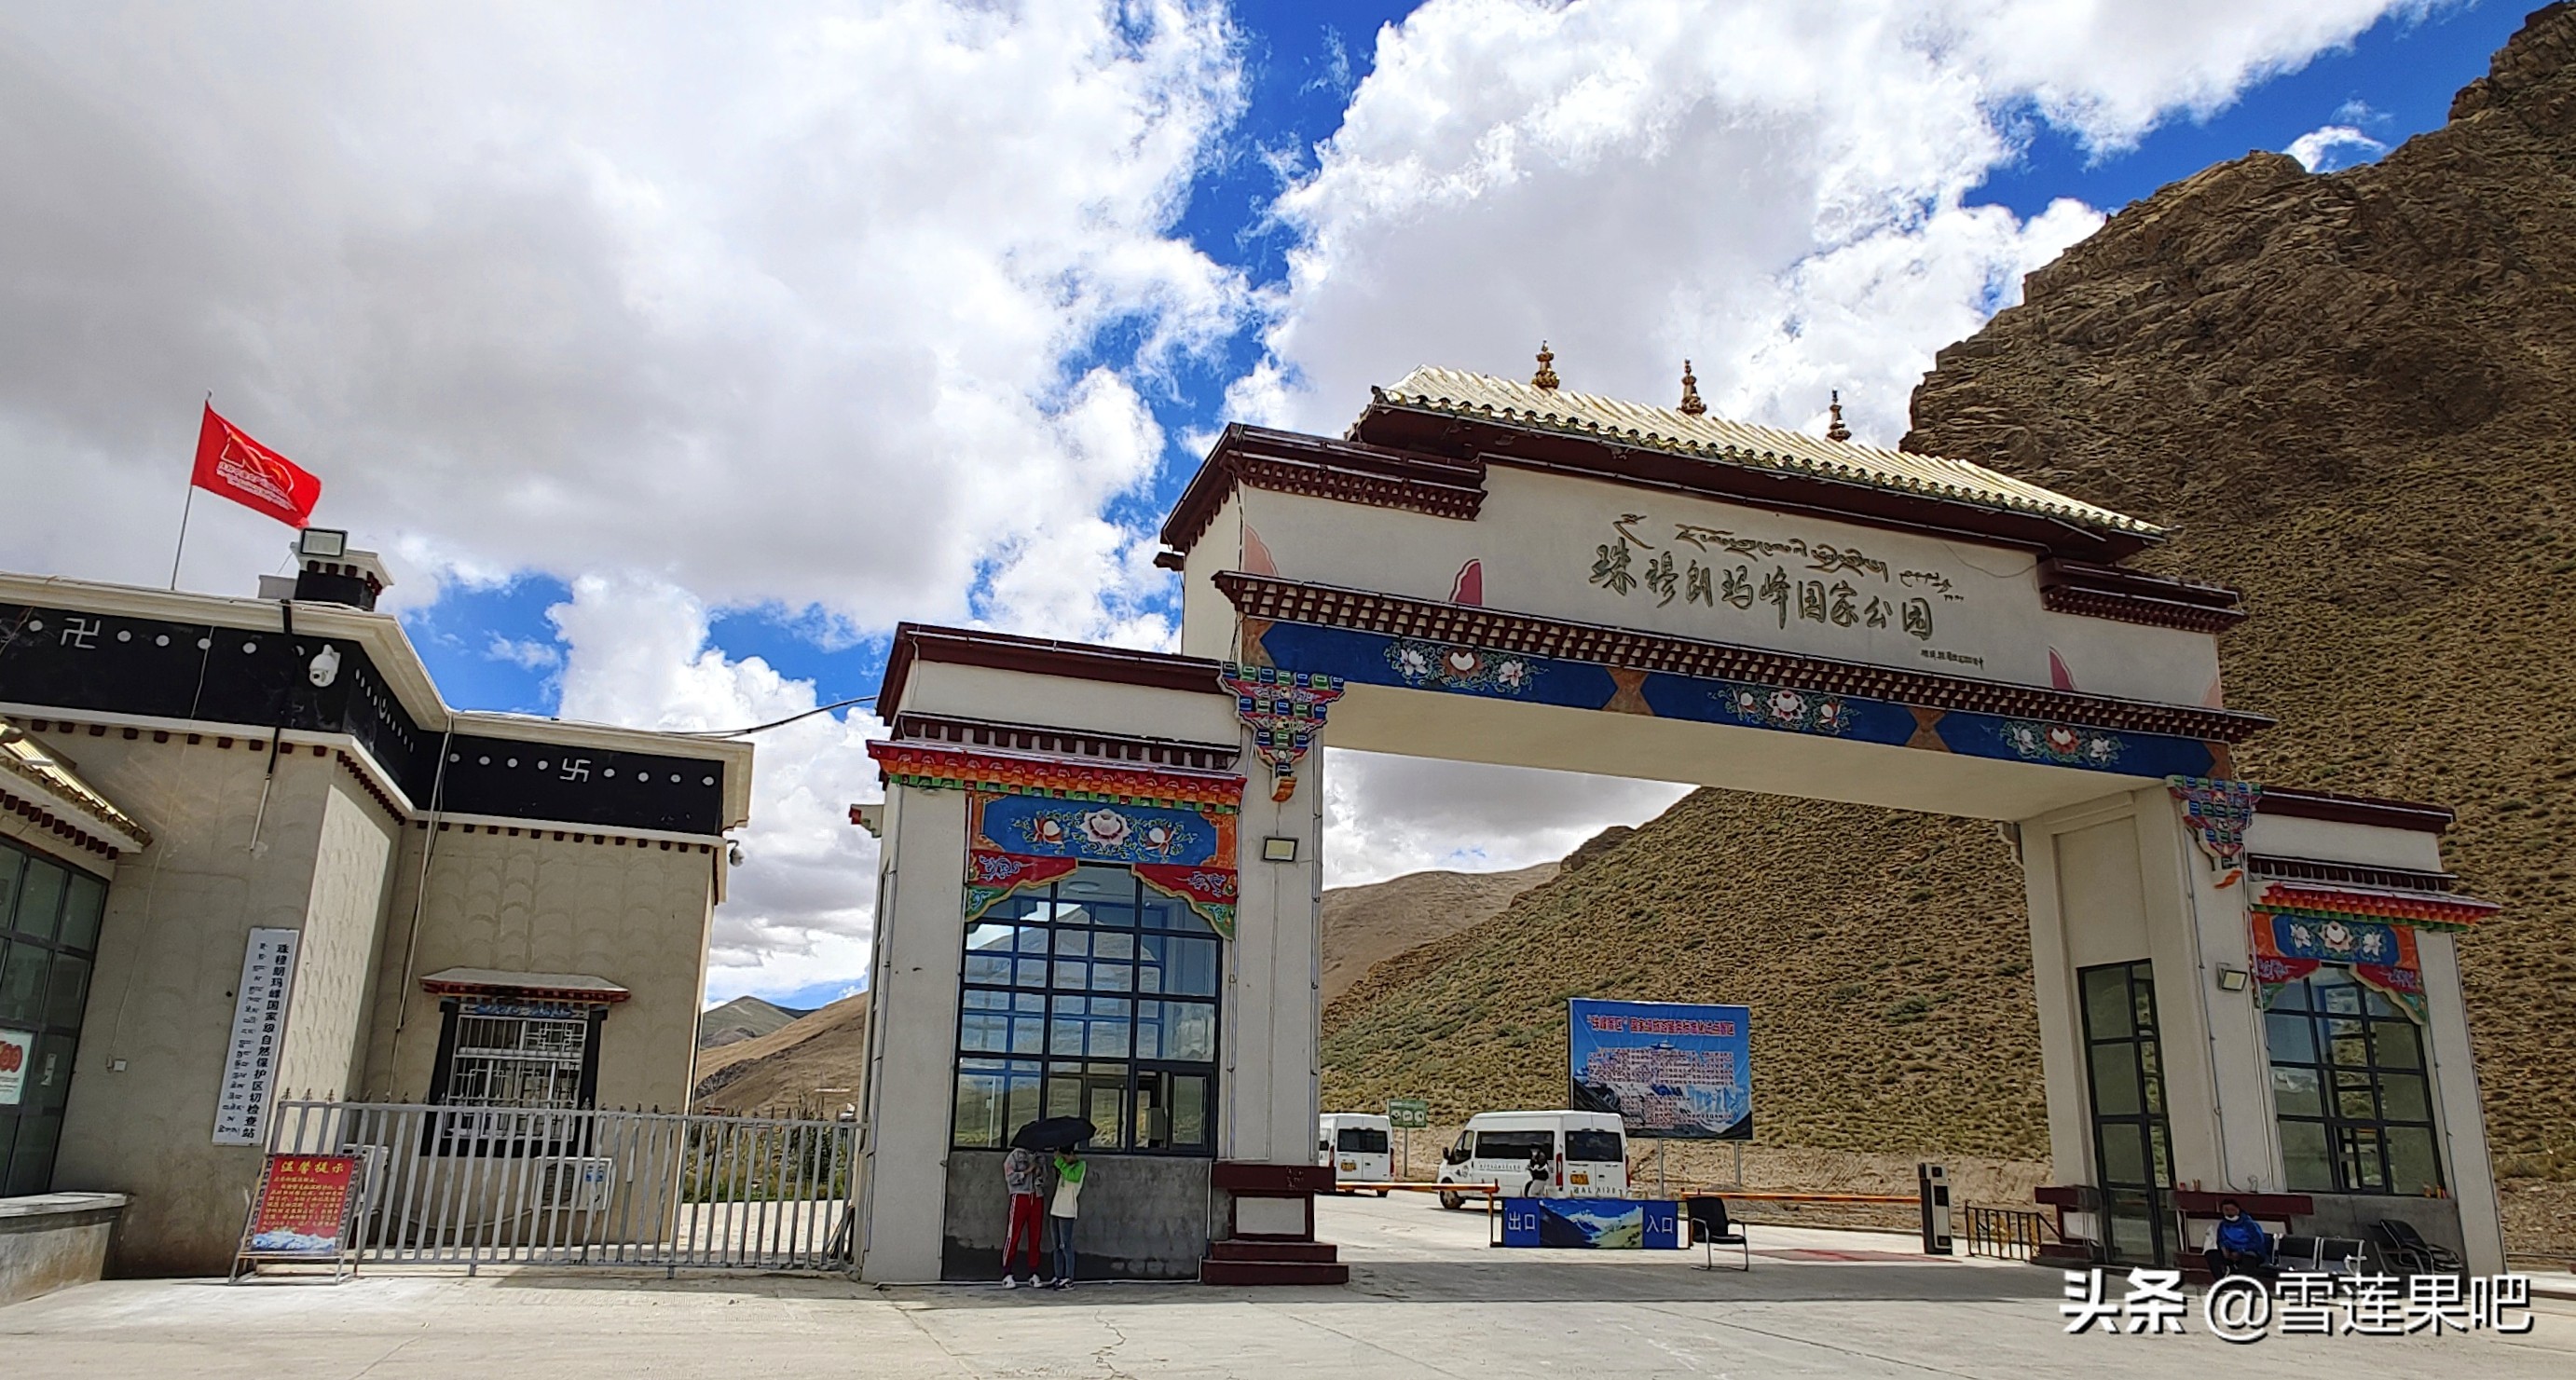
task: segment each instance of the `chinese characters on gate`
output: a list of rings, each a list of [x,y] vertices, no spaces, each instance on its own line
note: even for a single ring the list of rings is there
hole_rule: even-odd
[[[236,1012],[225,1061],[212,1140],[217,1145],[250,1145],[259,1143],[282,1038],[300,931],[280,928],[252,928],[236,997]]]
[[[1623,598],[1641,591],[1661,609],[1676,602],[1769,617],[1784,631],[1793,618],[1830,627],[1869,630],[1896,628],[1921,642],[1934,637],[1936,602],[1961,602],[1950,578],[1929,570],[1898,570],[1856,548],[1757,538],[1701,524],[1674,523],[1668,540],[1660,544],[1647,534],[1661,532],[1644,514],[1629,513],[1612,522],[1612,539],[1596,546],[1589,582]]]
[[[2249,1344],[2272,1334],[2389,1336],[2489,1330],[2511,1335],[2531,1332],[2529,1276],[2514,1274],[2492,1276],[2281,1273],[2275,1282],[2237,1274],[2215,1281],[2201,1299],[2199,1313],[2203,1329],[2227,1342]],[[2103,1269],[2065,1270],[2065,1293],[2059,1308],[2069,1334],[2181,1334],[2190,1309],[2178,1270],[2128,1270],[2124,1297],[2108,1299]]]

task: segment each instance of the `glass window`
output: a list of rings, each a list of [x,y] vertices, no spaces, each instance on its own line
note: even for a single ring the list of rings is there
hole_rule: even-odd
[[[1080,1116],[1092,1123],[1094,1149],[1211,1155],[1221,953],[1219,942],[1186,906],[1152,892],[1124,867],[1084,866],[1049,886],[1007,899],[965,927],[953,1144],[968,1148],[1000,1148],[1025,1123],[1041,1116]]]
[[[583,1075],[591,1025],[587,1017],[527,1017],[457,1013],[441,1101],[451,1105],[506,1108],[569,1109],[584,1104]]]
[[[17,932],[50,941],[55,937],[63,895],[69,876],[68,869],[32,857],[27,863],[20,885],[13,925]]]
[[[2164,1195],[2172,1182],[2172,1165],[2162,1081],[2151,964],[2140,962],[2089,968],[2079,973],[2097,1183],[2105,1191],[2106,1239],[2116,1264],[2163,1264],[2169,1246],[2163,1208]]]
[[[1474,1158],[1512,1160],[1526,1162],[1534,1152],[1544,1152],[1553,1157],[1555,1150],[1555,1137],[1552,1131],[1538,1130],[1534,1131],[1488,1131],[1476,1133]]]
[[[2400,1006],[2359,983],[2349,969],[2329,965],[2273,992],[2265,1023],[2276,1115],[2283,1145],[2286,1186],[2294,1192],[2418,1195],[2445,1185],[2420,1030]]]
[[[1598,1163],[1616,1163],[1625,1160],[1622,1133],[1603,1130],[1569,1130],[1565,1135],[1566,1157],[1569,1162]]]
[[[1346,1153],[1377,1155],[1389,1153],[1390,1137],[1387,1131],[1371,1127],[1344,1127],[1336,1132],[1335,1148]]]
[[[0,1196],[42,1193],[50,1189],[61,1111],[67,1100],[75,1050],[88,996],[107,884],[94,876],[8,842],[0,841],[0,1025],[8,1028],[11,1048],[23,1051],[17,1098],[0,1105]]]

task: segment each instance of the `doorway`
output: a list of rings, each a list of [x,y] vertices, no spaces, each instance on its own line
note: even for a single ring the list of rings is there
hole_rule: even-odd
[[[2172,1164],[2150,962],[2142,961],[2079,970],[2097,1177],[2103,1199],[2101,1237],[2112,1263],[2157,1266],[2167,1265],[2175,1248],[2167,1206]]]

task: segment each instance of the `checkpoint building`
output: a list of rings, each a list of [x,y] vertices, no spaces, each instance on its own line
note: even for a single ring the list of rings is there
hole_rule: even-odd
[[[296,577],[266,577],[256,600],[0,573],[0,1198],[62,1192],[125,1194],[108,1263],[119,1274],[222,1274],[231,1263],[275,1099],[292,1094],[498,1108],[687,1105],[712,908],[725,894],[728,831],[748,818],[750,745],[448,707],[396,618],[374,608],[389,578],[374,555],[306,541]]]
[[[996,1162],[1014,1129],[1042,1115],[1084,1115],[1100,1132],[1083,1208],[1085,1268],[1130,1278],[1329,1279],[1331,1249],[1312,1240],[1320,962],[1321,742],[1359,749],[1683,782],[1994,820],[2015,840],[2025,876],[2054,1172],[2070,1226],[2115,1263],[2174,1261],[2178,1205],[2203,1192],[2303,1194],[2320,1233],[2401,1217],[2484,1272],[2502,1268],[2501,1236],[2459,979],[2456,938],[2496,909],[2459,893],[2439,854],[2448,811],[2238,780],[2231,750],[2271,721],[2224,705],[2216,638],[2248,614],[2233,591],[2125,567],[2164,536],[2155,525],[1966,463],[1716,419],[1697,403],[1661,408],[1563,390],[1545,353],[1530,383],[1428,367],[1376,391],[1341,439],[1229,426],[1170,513],[1157,562],[1182,579],[1181,651],[1158,654],[905,625],[879,694],[886,799],[853,815],[882,834],[857,1244],[867,1279],[991,1278],[1005,1229]]]

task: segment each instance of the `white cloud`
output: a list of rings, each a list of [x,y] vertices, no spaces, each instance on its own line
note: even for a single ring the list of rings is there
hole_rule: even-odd
[[[1660,813],[1690,790],[1684,786],[1493,765],[1467,764],[1328,748],[1324,767],[1326,885],[1348,887],[1424,870],[1507,871],[1558,858],[1610,823],[1638,824]]]
[[[142,581],[163,576],[200,394],[326,480],[321,518],[407,557],[414,601],[440,578],[644,569],[713,602],[818,606],[866,627],[978,612],[1037,631],[1156,636],[1132,610],[1148,567],[1099,513],[1152,475],[1161,444],[1135,389],[1235,328],[1245,286],[1170,230],[1191,178],[1242,99],[1229,21],[1207,0],[1010,5],[895,0],[891,3],[671,10],[609,5],[284,8],[259,4],[13,10],[0,27],[0,178],[20,190],[0,204],[0,451],[19,478],[0,552],[11,565]],[[191,583],[232,591],[277,559],[277,528],[205,503],[192,544]],[[1077,365],[1105,338],[1128,342],[1096,369]]]
[[[2349,125],[2328,125],[2298,136],[2284,151],[2310,173],[2328,173],[2356,163],[2371,161],[2387,150],[2387,145]]]
[[[749,991],[777,996],[817,982],[864,974],[873,918],[877,842],[848,819],[850,804],[882,798],[875,765],[865,754],[865,742],[887,736],[884,724],[863,709],[810,717],[756,735],[752,824],[739,835],[745,862],[731,874],[729,899],[717,911],[710,957],[709,993],[721,999]],[[760,657],[733,659],[709,645],[707,609],[700,601],[672,584],[637,578],[584,577],[574,582],[572,599],[547,611],[564,645],[562,713],[571,718],[649,728],[706,731],[766,724],[817,708],[814,683],[782,677]]]
[[[1287,283],[1264,300],[1266,357],[1231,392],[1238,414],[1329,431],[1343,426],[1374,384],[1425,361],[1521,375],[1539,338],[1553,342],[1567,386],[1656,401],[1677,396],[1680,360],[1692,357],[1712,407],[1749,419],[1821,429],[1827,390],[1841,387],[1856,432],[1891,444],[1905,429],[1909,391],[1935,350],[2018,298],[2020,277],[2098,224],[2096,212],[2067,201],[2030,220],[1964,203],[1981,179],[2014,157],[2022,118],[2053,120],[2101,150],[2116,150],[2168,115],[2215,111],[2248,83],[2348,40],[2400,0],[2193,0],[2157,7],[2035,0],[1818,0],[1760,5],[1435,0],[1379,34],[1375,63],[1310,174],[1284,191],[1277,212],[1299,235]]]

